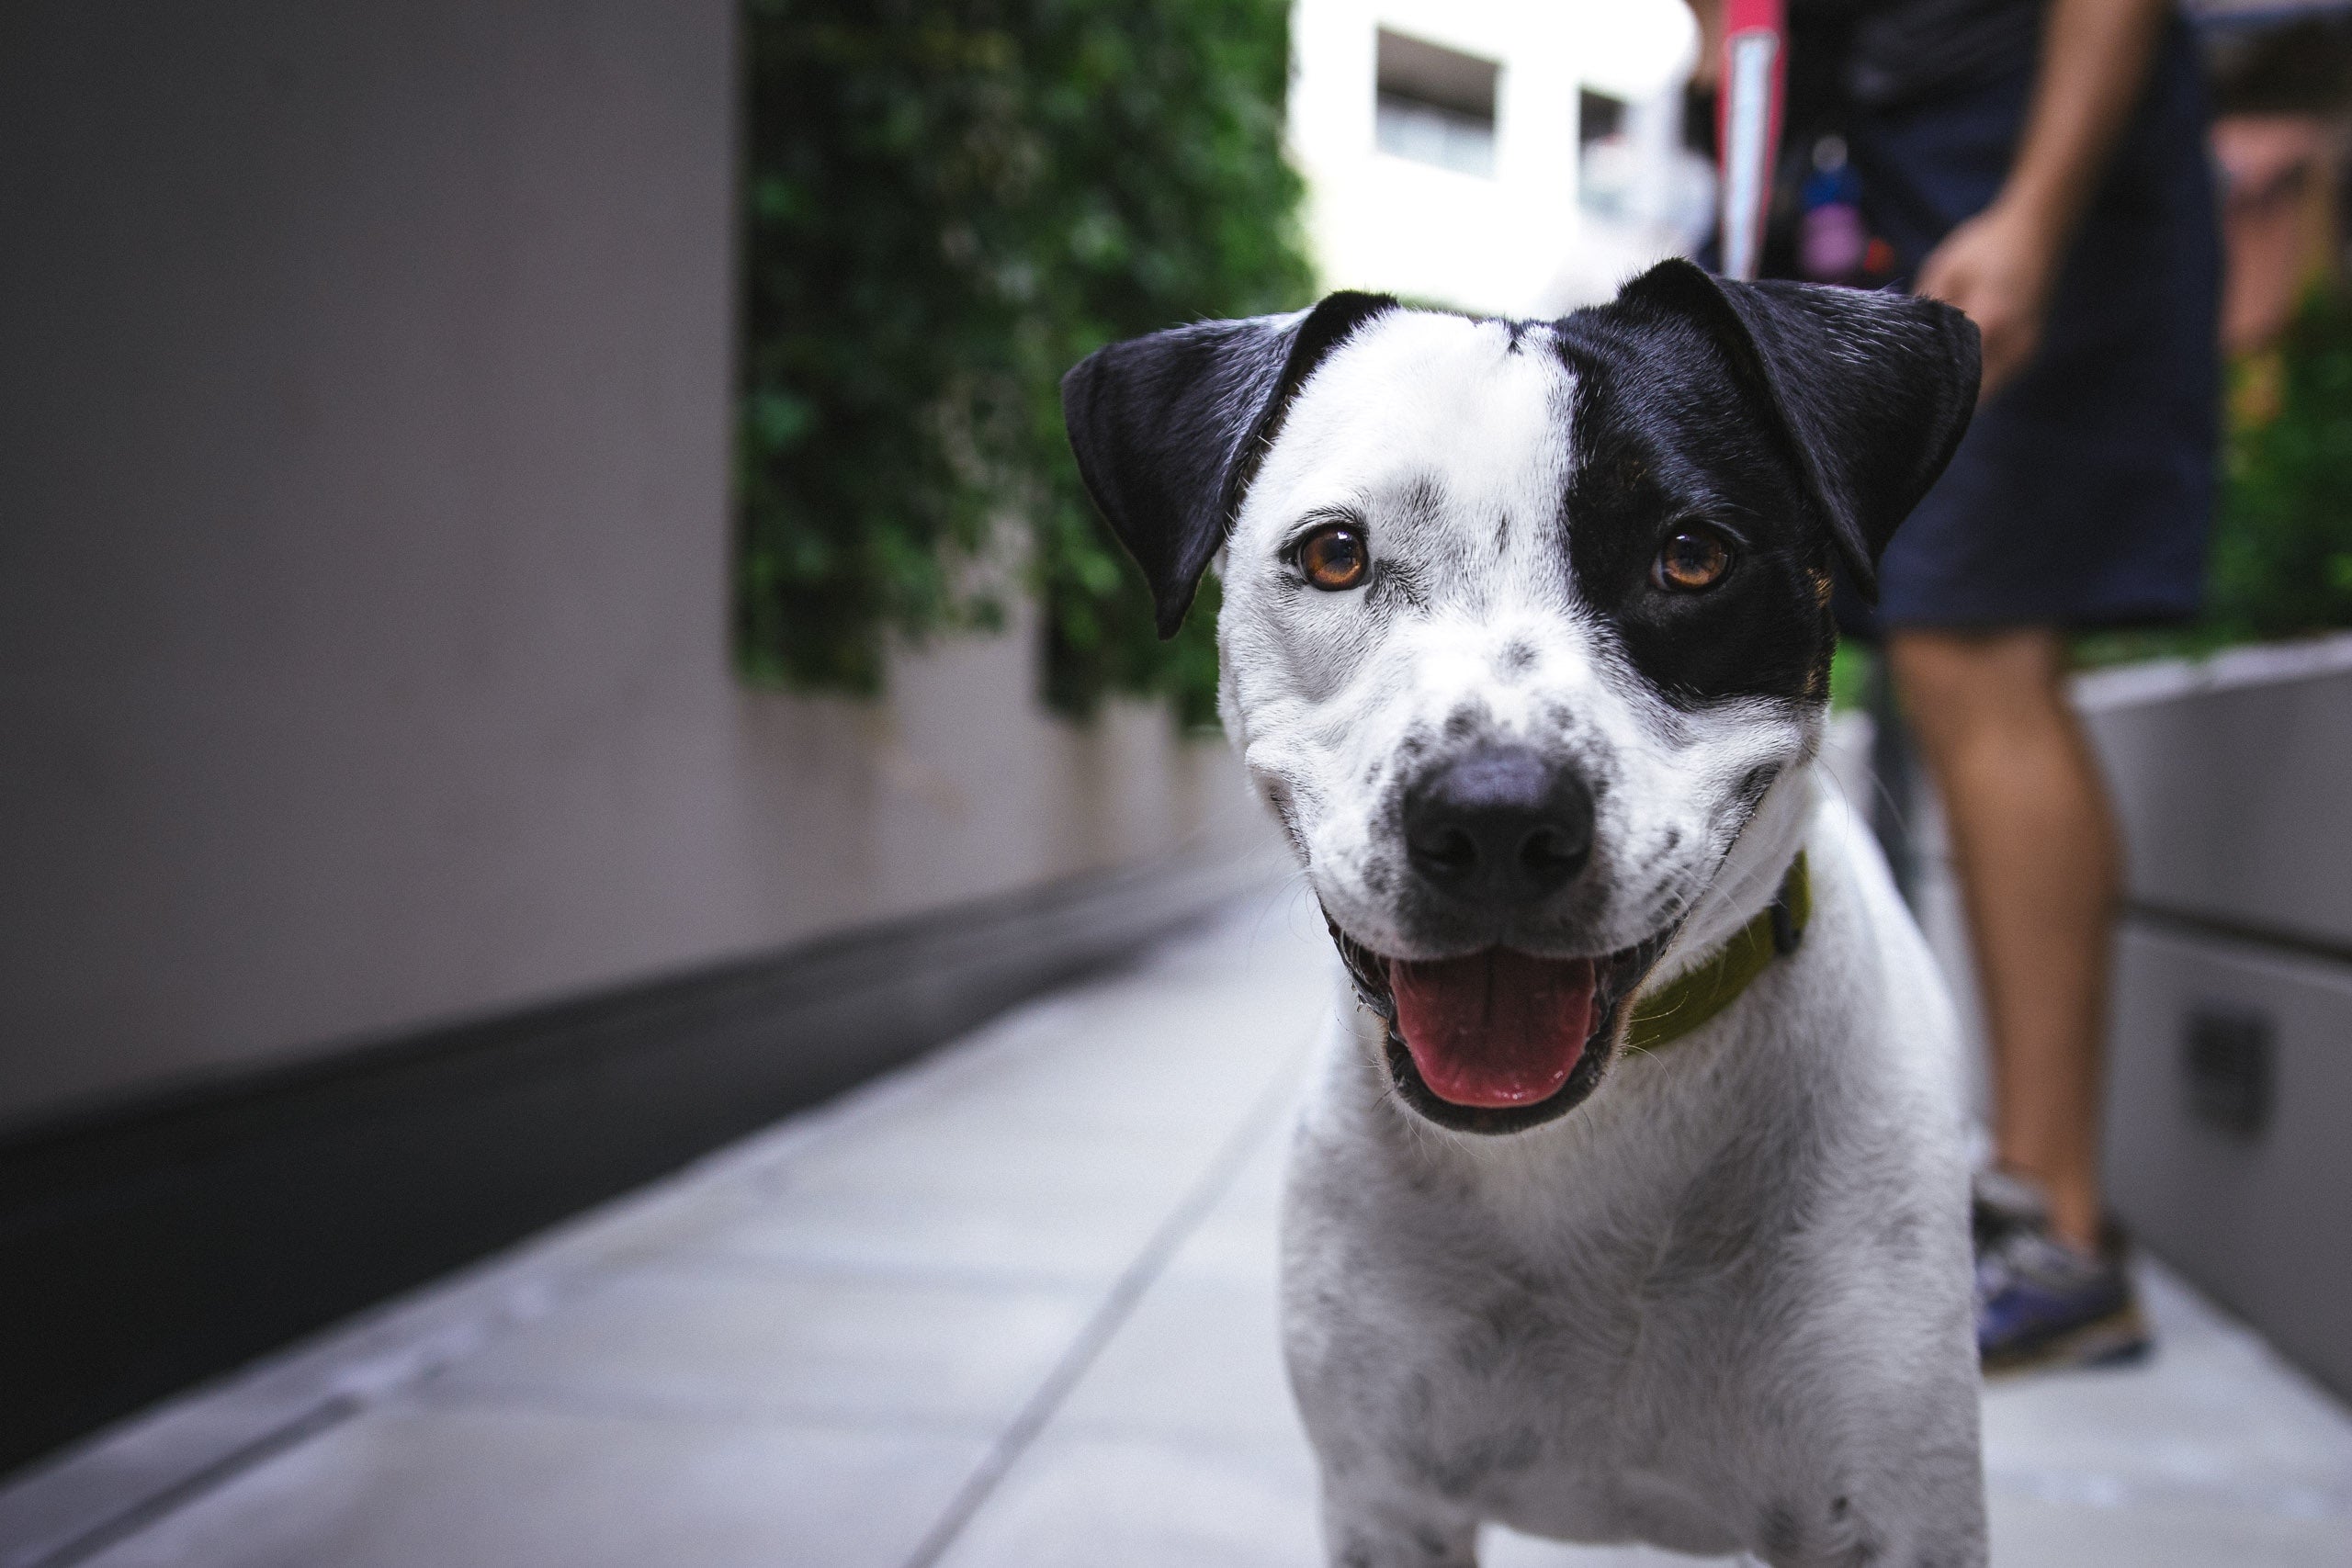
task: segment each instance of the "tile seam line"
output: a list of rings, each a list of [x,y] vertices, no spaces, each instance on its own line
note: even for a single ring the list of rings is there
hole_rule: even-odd
[[[2245,921],[2226,914],[2207,914],[2163,901],[2144,898],[2126,898],[2120,908],[2123,918],[2166,935],[2204,937],[2259,950],[2267,957],[2293,956],[2343,967],[2352,966],[2352,944],[2343,940],[2262,923]]]
[[[1219,1150],[1192,1190],[1183,1197],[1111,1288],[1073,1342],[1030,1398],[983,1456],[979,1463],[905,1562],[902,1568],[934,1568],[991,1497],[1001,1482],[1040,1435],[1182,1244],[1224,1194],[1295,1093],[1295,1073],[1303,1051],[1295,1050]]]
[[[16,1561],[23,1568],[72,1568],[128,1540],[232,1479],[337,1426],[358,1414],[366,1403],[355,1394],[338,1393],[322,1400],[301,1414],[224,1454],[208,1465],[39,1555]]]

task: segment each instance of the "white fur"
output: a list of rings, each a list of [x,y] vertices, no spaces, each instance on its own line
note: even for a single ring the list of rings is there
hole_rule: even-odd
[[[1924,948],[1865,832],[1815,782],[1818,706],[1761,700],[1678,707],[1644,680],[1577,593],[1558,511],[1572,455],[1567,373],[1557,355],[1496,325],[1408,311],[1379,319],[1330,355],[1299,392],[1247,496],[1225,559],[1223,714],[1254,778],[1283,818],[1326,911],[1362,943],[1396,957],[1430,957],[1393,911],[1404,863],[1393,807],[1412,760],[1474,739],[1518,740],[1571,759],[1599,784],[1590,898],[1558,925],[1511,935],[1514,945],[1583,951],[1624,947],[1680,923],[1658,977],[1699,963],[1769,903],[1799,846],[1808,851],[1815,909],[1806,939],[1717,1020],[1656,1053],[1618,1061],[1589,1100],[1555,1122],[1508,1136],[1450,1133],[1415,1115],[1389,1089],[1379,1021],[1355,1009],[1335,1032],[1297,1134],[1284,1225],[1284,1334],[1295,1389],[1321,1463],[1330,1562],[1352,1568],[1469,1563],[1481,1520],[1580,1542],[1639,1540],[1693,1552],[1750,1551],[1774,1563],[1973,1567],[1985,1558],[1954,1025]],[[1390,584],[1335,594],[1301,590],[1282,555],[1301,531],[1338,508],[1365,519]],[[1759,802],[1739,786],[1762,768],[1775,779]]]

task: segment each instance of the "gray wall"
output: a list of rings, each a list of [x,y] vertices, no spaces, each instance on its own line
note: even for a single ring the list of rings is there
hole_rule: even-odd
[[[2111,1201],[2145,1242],[2340,1393],[2352,1393],[2352,635],[2235,650],[2197,665],[2160,664],[2090,676],[2076,690],[2110,775],[2130,842],[2130,907],[2120,939],[2110,1042],[2106,1160]],[[2196,1071],[2188,1045],[2199,1021],[2219,1017],[2258,1031],[2262,1112],[2243,1122],[2212,1113],[2212,1077]]]
[[[1035,711],[1027,637],[953,645],[909,660],[886,707],[747,692],[731,677],[726,635],[735,45],[732,0],[153,6],[17,0],[0,19],[0,1126],[214,1072],[763,950],[819,931],[1201,843],[1261,842],[1255,814],[1222,747],[1178,746],[1159,713],[1127,710],[1084,732]]]

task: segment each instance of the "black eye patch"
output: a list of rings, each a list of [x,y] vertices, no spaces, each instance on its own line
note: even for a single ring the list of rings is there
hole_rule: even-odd
[[[1572,465],[1561,517],[1578,593],[1611,626],[1635,667],[1672,699],[1686,705],[1737,697],[1817,698],[1836,638],[1826,600],[1833,554],[1765,412],[1752,408],[1710,344],[1693,335],[1654,333],[1637,347],[1591,332],[1566,351],[1577,382],[1571,417]]]

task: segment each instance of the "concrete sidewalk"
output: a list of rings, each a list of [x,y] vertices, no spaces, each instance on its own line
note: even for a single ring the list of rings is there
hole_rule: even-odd
[[[1311,1465],[1289,1406],[1275,1345],[1273,1236],[1285,1119],[1315,1025],[1335,1003],[1329,946],[1310,907],[1289,897],[1253,904],[1128,970],[1030,1006],[918,1066],[468,1273],[130,1424],[0,1492],[0,1568],[1163,1568],[1317,1563]],[[2352,1416],[2156,1267],[2145,1280],[2163,1348],[2151,1367],[1998,1387],[1986,1401],[1996,1562],[2006,1568],[2352,1563]],[[1498,1568],[1686,1562],[1641,1550],[1578,1551],[1497,1537],[1485,1560]]]

